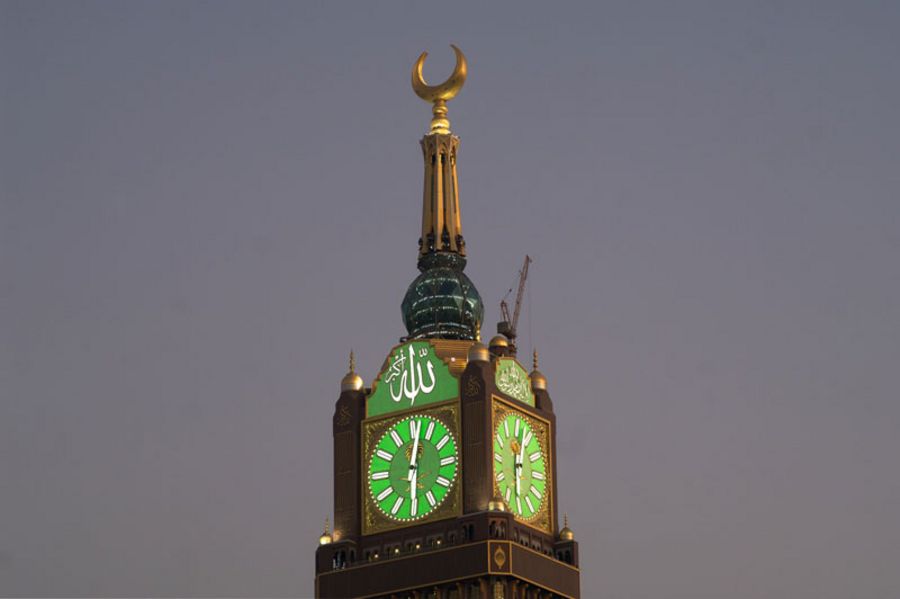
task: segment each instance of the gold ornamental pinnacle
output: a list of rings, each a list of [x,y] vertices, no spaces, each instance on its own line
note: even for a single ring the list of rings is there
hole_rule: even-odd
[[[455,97],[464,85],[467,75],[467,63],[465,57],[459,48],[451,44],[456,56],[456,64],[453,72],[449,78],[441,84],[430,86],[425,82],[422,71],[424,63],[428,53],[424,51],[417,60],[413,68],[411,80],[413,89],[418,96],[424,100],[433,104],[433,118],[431,122],[431,133],[450,134],[450,123],[447,117],[447,101]]]

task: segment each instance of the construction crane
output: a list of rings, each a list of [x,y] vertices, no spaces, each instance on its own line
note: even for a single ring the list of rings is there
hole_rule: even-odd
[[[506,301],[513,289],[509,289],[500,304],[502,319],[497,325],[497,332],[507,337],[513,345],[517,334],[517,325],[520,314],[525,286],[528,274],[529,265],[533,260],[526,254],[522,269],[519,272],[519,277],[514,310],[512,317],[510,316],[508,303]]]

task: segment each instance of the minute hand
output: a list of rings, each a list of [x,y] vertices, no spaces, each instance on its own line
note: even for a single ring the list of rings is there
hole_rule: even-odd
[[[521,494],[521,475],[524,468],[524,464],[523,459],[524,459],[525,443],[524,444],[525,434],[523,430],[523,438],[520,444],[520,449],[518,459],[518,471],[516,474],[516,492],[517,496]]]
[[[414,499],[416,495],[417,461],[417,452],[421,427],[421,422],[414,421],[413,427],[414,431],[414,442],[411,455],[409,469],[410,492],[410,497]]]

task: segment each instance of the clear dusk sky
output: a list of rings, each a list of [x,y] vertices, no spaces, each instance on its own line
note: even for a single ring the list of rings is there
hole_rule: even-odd
[[[559,500],[581,544],[583,596],[610,599],[897,599],[900,589],[900,3],[815,1],[803,2],[81,2],[3,1],[0,13],[0,596],[310,596],[316,541],[332,503],[331,415],[351,347],[368,382],[403,331],[399,303],[415,271],[422,179],[420,140],[431,112],[410,90],[409,71],[420,51],[430,51],[425,76],[435,82],[451,72],[454,42],[469,56],[469,80],[448,113],[461,142],[459,169],[463,226],[470,257],[468,272],[486,301],[488,337],[525,252],[535,257],[521,326],[524,351],[537,346],[558,416]]]

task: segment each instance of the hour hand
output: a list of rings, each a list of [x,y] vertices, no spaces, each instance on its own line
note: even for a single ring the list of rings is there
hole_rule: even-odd
[[[411,467],[409,479],[410,485],[410,498],[414,499],[416,495],[417,483],[417,469],[414,465],[413,467]]]

